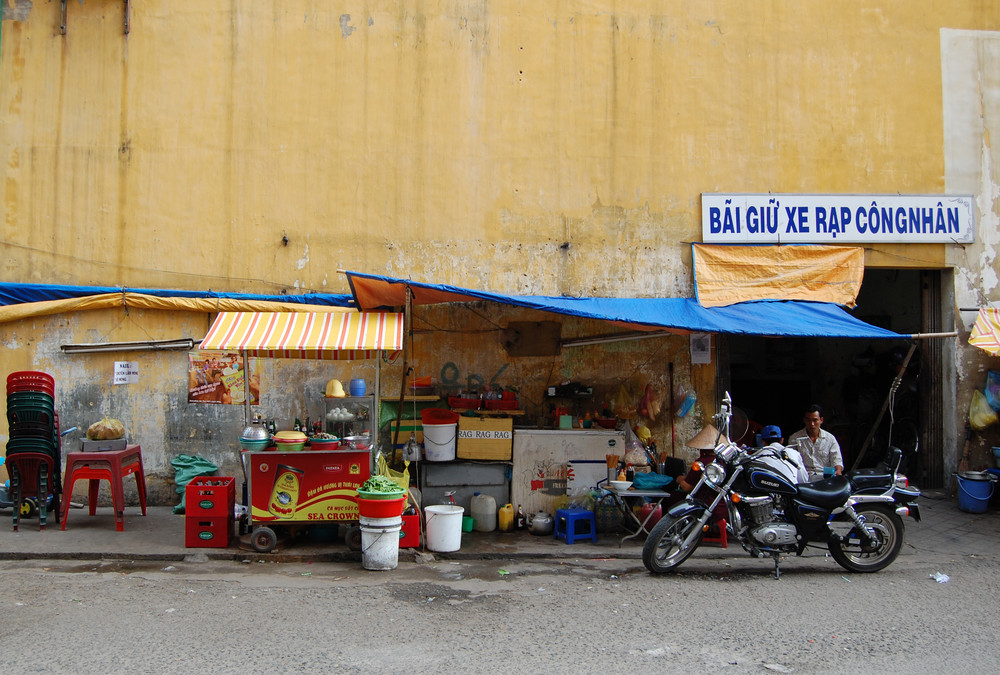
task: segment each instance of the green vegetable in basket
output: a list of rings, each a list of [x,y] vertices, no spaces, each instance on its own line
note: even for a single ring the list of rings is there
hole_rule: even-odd
[[[402,492],[401,488],[393,479],[386,476],[376,475],[371,477],[361,486],[360,490],[373,493],[393,493]]]

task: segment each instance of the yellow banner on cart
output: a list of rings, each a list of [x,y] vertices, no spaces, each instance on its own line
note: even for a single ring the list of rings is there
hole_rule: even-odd
[[[305,494],[301,495],[299,500],[289,511],[287,515],[277,516],[265,505],[258,505],[254,504],[251,510],[251,517],[256,522],[263,522],[272,521],[278,523],[285,521],[301,522],[338,521],[357,521],[359,517],[358,507],[355,499],[356,495],[356,486],[349,489],[344,489],[321,491],[311,497]]]

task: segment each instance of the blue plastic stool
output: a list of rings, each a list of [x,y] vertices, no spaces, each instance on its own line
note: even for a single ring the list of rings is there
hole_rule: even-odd
[[[567,544],[573,544],[578,540],[591,540],[596,543],[597,537],[596,518],[594,512],[584,509],[561,509],[556,512],[554,535],[555,539],[564,539]],[[580,532],[577,523],[586,523],[586,531]]]

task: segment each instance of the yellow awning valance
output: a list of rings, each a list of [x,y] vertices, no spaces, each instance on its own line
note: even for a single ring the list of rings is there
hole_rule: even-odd
[[[310,312],[223,312],[219,314],[199,348],[205,350],[246,351],[249,356],[265,357],[343,360],[374,358],[379,351],[398,352],[403,345],[403,314],[387,312],[361,312],[350,310],[341,312],[318,313]]]
[[[864,253],[862,248],[814,245],[783,245],[737,246],[693,244],[693,257],[697,299],[703,307],[724,306],[753,300],[802,300],[833,303],[854,308],[864,274]]]

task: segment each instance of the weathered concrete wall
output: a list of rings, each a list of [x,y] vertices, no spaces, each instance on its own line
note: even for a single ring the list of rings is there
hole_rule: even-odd
[[[189,337],[199,339],[206,328],[206,315],[177,312],[107,311],[36,320],[5,332],[5,352],[35,356],[13,365],[16,369],[42,369],[56,377],[56,401],[62,428],[80,427],[64,439],[65,450],[77,449],[88,426],[106,416],[122,420],[130,441],[142,444],[151,502],[171,504],[176,501],[170,460],[179,454],[201,455],[219,466],[226,475],[241,476],[238,436],[244,425],[243,406],[187,403],[187,352],[63,354],[58,345],[68,343]],[[686,336],[670,336],[598,346],[566,348],[560,356],[509,357],[501,342],[502,329],[511,321],[551,321],[551,316],[477,303],[460,309],[416,308],[412,360],[415,376],[430,375],[443,391],[474,388],[481,391],[492,385],[518,388],[524,415],[517,424],[545,424],[555,401],[545,398],[545,387],[567,381],[581,381],[594,387],[594,397],[577,401],[558,401],[580,415],[613,404],[621,388],[628,392],[633,407],[648,382],[657,391],[663,411],[651,428],[661,450],[670,451],[672,433],[669,406],[669,363],[675,363],[674,381],[688,389],[712,385],[692,380]],[[323,394],[328,379],[362,377],[372,386],[376,376],[376,361],[332,362],[259,359],[261,403],[253,409],[288,430],[296,417],[318,419],[325,413]],[[390,400],[398,399],[402,359],[380,365],[381,395]],[[597,321],[564,320],[561,335],[566,338],[600,335],[608,329]],[[701,426],[700,406],[687,418],[677,419],[677,455],[689,459],[682,446]],[[135,360],[139,368],[138,384],[111,385],[114,360]],[[7,440],[6,419],[2,420],[0,439]]]
[[[948,261],[954,269],[956,316],[955,322],[961,338],[956,345],[957,382],[955,386],[956,416],[954,449],[956,454],[949,466],[956,466],[961,455],[972,392],[985,386],[987,369],[1000,369],[997,359],[968,344],[967,339],[976,315],[975,311],[961,311],[1000,302],[1000,267],[997,257],[1000,246],[1000,149],[990,141],[1000,135],[1000,32],[949,30],[941,30],[941,60],[945,130],[945,168],[947,192],[975,194],[977,207],[977,234],[975,244],[948,248]],[[1000,445],[1000,429],[995,426],[973,435],[970,465],[975,467],[994,466],[990,447]]]

